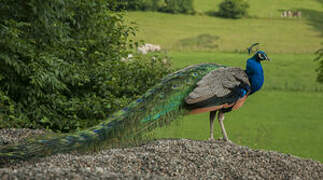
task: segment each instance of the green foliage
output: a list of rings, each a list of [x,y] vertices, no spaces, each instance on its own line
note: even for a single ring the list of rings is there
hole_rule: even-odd
[[[127,56],[128,36],[135,33],[135,29],[125,24],[123,15],[109,10],[117,5],[114,0],[75,1],[61,0],[26,0],[12,1],[0,0],[0,10],[1,14],[0,25],[0,107],[0,128],[9,127],[47,128],[57,131],[65,132],[94,125],[101,119],[105,118],[108,114],[125,105],[152,85],[168,72],[168,65],[159,62],[153,67],[149,61],[145,60],[126,63],[120,61],[121,57]],[[137,57],[145,59],[150,57]]]
[[[194,14],[195,12],[194,8],[193,7],[193,0],[165,0],[166,5],[164,8],[163,6],[161,11],[171,13],[177,14],[176,13],[190,14]]]
[[[223,2],[219,4],[219,10],[218,15],[227,18],[231,18],[236,19],[241,18],[247,15],[247,9],[249,8],[249,4],[244,0],[224,0]]]
[[[161,9],[165,4],[164,0],[142,0],[141,7],[140,11],[141,10],[146,11],[160,11]]]
[[[322,48],[318,50],[317,50],[315,54],[318,56],[314,59],[314,60],[319,62],[319,66],[316,71],[318,72],[317,79],[318,82],[323,83],[323,48]]]
[[[7,96],[6,96],[4,92],[0,90],[0,118],[1,126],[5,126],[8,124],[4,125],[1,123],[8,122],[9,122],[15,119],[14,112],[15,107],[11,99]]]
[[[128,10],[141,10],[141,8],[145,2],[144,1],[146,0],[118,0],[117,10],[125,10],[123,9]]]
[[[177,13],[190,14],[194,14],[195,12],[194,8],[193,7],[193,0],[120,0],[118,1],[119,3],[118,8],[119,10],[123,9],[128,10],[152,11],[157,11],[176,14]]]

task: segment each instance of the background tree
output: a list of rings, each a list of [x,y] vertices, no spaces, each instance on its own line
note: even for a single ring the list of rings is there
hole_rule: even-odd
[[[230,18],[235,18],[233,19],[241,18],[245,16],[247,16],[247,9],[249,8],[249,4],[244,0],[224,0],[223,2],[219,4],[219,10],[218,15],[223,17]]]
[[[318,61],[319,63],[319,67],[317,69],[318,74],[317,77],[317,81],[323,83],[323,48],[322,48],[316,51],[317,58],[316,56],[315,61]]]
[[[194,14],[195,12],[193,4],[194,4],[193,0],[118,0],[119,4],[117,5],[117,9],[120,10],[124,9],[127,10],[151,11],[156,11],[169,13],[178,14],[176,13],[190,14]]]
[[[14,1],[0,0],[0,50],[0,128],[9,127],[48,128],[58,131],[65,132],[94,125],[114,111],[122,107],[135,98],[151,86],[170,70],[158,59],[152,62],[150,57],[143,57],[137,56],[134,61],[129,63],[121,62],[120,58],[128,54],[127,47],[129,48],[128,37],[135,34],[135,29],[124,22],[123,14],[111,11],[118,5],[114,0],[74,1],[64,0],[20,0]]]
[[[166,3],[164,7],[162,7],[161,11],[170,13],[174,13],[193,14],[195,13],[195,11],[193,7],[193,0],[165,0],[165,4]]]

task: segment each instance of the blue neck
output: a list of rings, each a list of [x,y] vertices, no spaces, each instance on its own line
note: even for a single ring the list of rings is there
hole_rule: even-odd
[[[260,61],[257,61],[256,56],[252,56],[254,57],[248,59],[247,61],[246,70],[249,80],[251,84],[251,94],[259,90],[262,86],[264,82],[264,76],[263,69],[261,65]]]

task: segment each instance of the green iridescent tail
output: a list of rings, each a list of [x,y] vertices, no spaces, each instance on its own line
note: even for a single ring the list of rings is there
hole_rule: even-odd
[[[37,157],[49,155],[57,153],[71,151],[93,146],[97,146],[101,144],[110,145],[127,144],[135,141],[139,141],[145,133],[158,126],[166,124],[175,119],[186,112],[183,106],[184,99],[195,86],[196,82],[209,72],[222,66],[214,64],[201,64],[199,65],[191,66],[179,71],[170,74],[159,83],[149,90],[141,97],[127,106],[127,107],[115,113],[98,125],[82,131],[71,134],[48,136],[41,138],[27,140],[24,144],[8,145],[0,148],[0,159],[10,159],[12,158],[27,159],[31,157]]]

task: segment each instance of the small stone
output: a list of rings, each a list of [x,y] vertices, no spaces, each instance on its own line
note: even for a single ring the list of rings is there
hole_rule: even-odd
[[[104,171],[104,169],[100,167],[96,167],[96,171],[100,173],[103,173]]]

